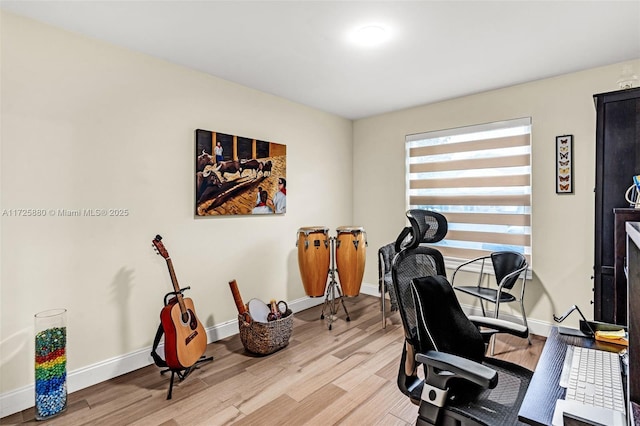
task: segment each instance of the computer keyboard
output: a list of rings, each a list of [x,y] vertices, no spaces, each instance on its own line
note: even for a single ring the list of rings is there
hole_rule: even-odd
[[[576,401],[586,405],[611,409],[626,414],[620,362],[620,356],[616,353],[581,347],[571,346],[567,350],[574,350],[567,382],[567,389],[565,400]]]

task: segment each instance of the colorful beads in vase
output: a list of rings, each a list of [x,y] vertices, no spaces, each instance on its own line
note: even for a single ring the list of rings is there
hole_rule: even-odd
[[[43,420],[62,413],[66,408],[67,404],[66,363],[66,309],[54,309],[35,314],[35,416],[37,420]]]

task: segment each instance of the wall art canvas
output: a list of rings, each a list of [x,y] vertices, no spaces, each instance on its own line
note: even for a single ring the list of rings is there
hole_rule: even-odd
[[[195,216],[202,216],[280,214],[286,213],[286,145],[273,142],[212,131],[197,129],[195,133]]]
[[[573,155],[572,151],[573,139],[573,135],[556,136],[556,193],[560,194],[565,193],[573,193]]]

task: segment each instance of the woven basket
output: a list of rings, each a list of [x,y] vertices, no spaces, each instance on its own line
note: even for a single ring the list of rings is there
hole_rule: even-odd
[[[239,316],[239,329],[241,341],[243,345],[248,351],[256,354],[265,355],[270,354],[288,345],[293,329],[293,313],[288,309],[285,317],[281,319],[264,323],[254,321],[248,322],[241,316]]]

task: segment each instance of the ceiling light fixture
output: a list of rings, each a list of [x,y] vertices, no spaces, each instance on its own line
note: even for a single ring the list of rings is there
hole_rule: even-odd
[[[389,37],[389,33],[386,28],[380,25],[376,24],[369,25],[363,26],[355,30],[353,34],[353,41],[358,44],[364,46],[376,46],[386,41]]]

